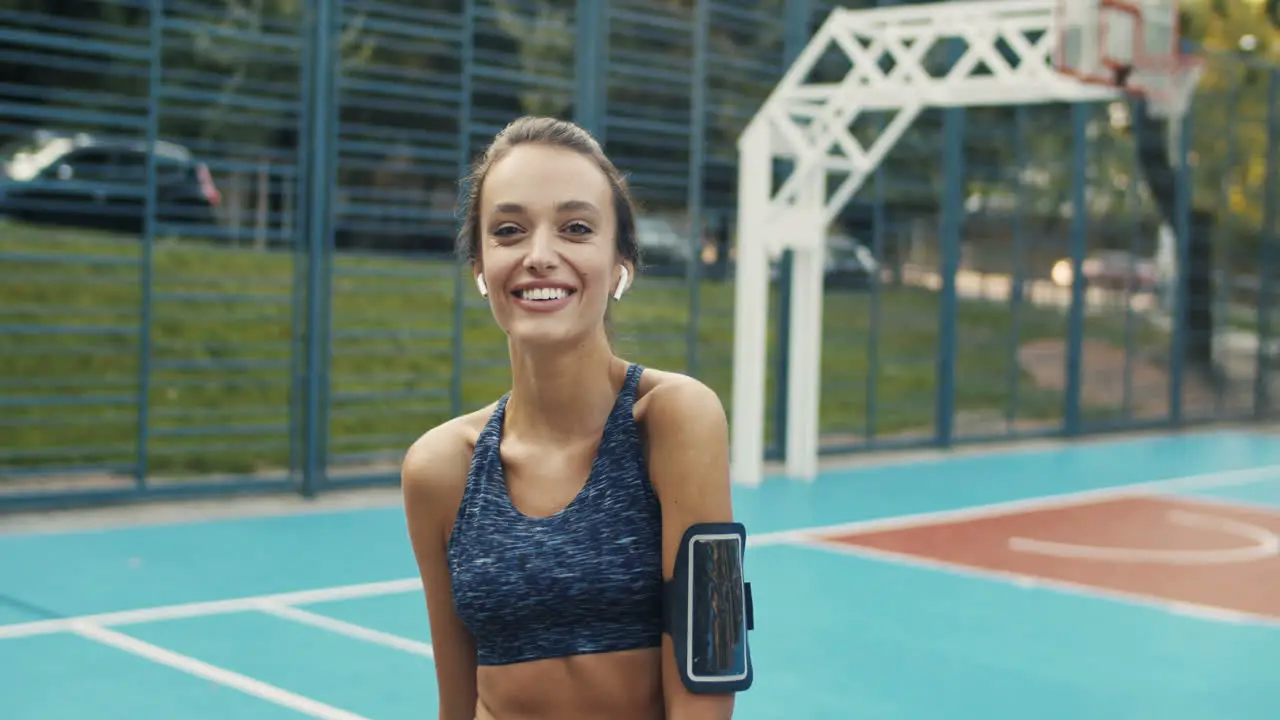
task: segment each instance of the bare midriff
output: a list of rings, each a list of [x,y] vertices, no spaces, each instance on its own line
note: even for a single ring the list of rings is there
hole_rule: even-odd
[[[500,666],[481,666],[477,672],[478,693],[477,720],[571,720],[591,718],[608,718],[612,720],[663,720],[665,715],[660,654],[657,648],[547,659]]]

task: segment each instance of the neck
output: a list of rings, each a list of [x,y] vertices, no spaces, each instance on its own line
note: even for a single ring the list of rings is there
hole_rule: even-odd
[[[602,425],[616,400],[617,392],[613,376],[626,364],[614,356],[606,338],[600,334],[567,351],[563,348],[525,348],[509,343],[513,383],[507,408],[505,421],[509,430],[520,434],[550,440],[569,440],[598,435]]]

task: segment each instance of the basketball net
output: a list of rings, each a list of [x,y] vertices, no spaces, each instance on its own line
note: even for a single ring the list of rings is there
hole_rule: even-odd
[[[1146,97],[1148,111],[1153,117],[1165,120],[1168,158],[1171,165],[1176,165],[1181,162],[1181,143],[1184,120],[1192,105],[1200,79],[1204,71],[1204,64],[1196,58],[1177,56],[1173,60],[1147,67],[1135,67],[1131,72],[1124,90],[1129,94]]]

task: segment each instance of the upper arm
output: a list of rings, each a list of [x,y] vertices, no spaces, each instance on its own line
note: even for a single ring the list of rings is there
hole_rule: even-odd
[[[464,442],[445,425],[427,433],[408,450],[402,467],[401,478],[408,533],[424,587],[439,691],[439,717],[443,719],[462,718],[472,720],[476,709],[476,659],[473,639],[455,612],[446,549],[453,517],[456,513],[465,483],[467,463]]]
[[[653,388],[644,414],[647,432],[650,478],[661,503],[662,521],[663,575],[669,579],[673,575],[676,555],[685,529],[696,523],[732,521],[728,424],[722,404],[714,391],[693,379],[683,379]],[[674,720],[730,717],[734,700],[732,694],[694,695],[684,687],[675,663],[670,637],[663,635],[663,682],[668,714]]]

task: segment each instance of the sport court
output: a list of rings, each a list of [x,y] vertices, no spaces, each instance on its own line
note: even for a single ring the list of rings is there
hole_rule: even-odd
[[[811,484],[772,479],[757,488],[735,488],[736,512],[754,536],[745,567],[755,592],[755,687],[740,697],[735,718],[1030,718],[1125,718],[1271,720],[1280,716],[1274,668],[1280,665],[1280,438],[1261,432],[1223,431],[950,455],[829,470]],[[426,614],[398,506],[80,531],[0,535],[0,691],[6,720],[319,718],[387,720],[434,717],[436,692]]]

